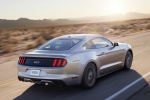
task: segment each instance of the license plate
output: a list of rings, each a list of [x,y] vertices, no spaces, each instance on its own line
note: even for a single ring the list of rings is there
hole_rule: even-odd
[[[30,75],[35,76],[39,76],[40,74],[40,70],[31,70],[30,73]]]

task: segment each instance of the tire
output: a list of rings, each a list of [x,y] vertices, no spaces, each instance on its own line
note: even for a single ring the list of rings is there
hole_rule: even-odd
[[[131,52],[132,51],[128,51],[126,55],[124,66],[124,69],[129,70],[130,69],[132,64],[133,56]]]
[[[92,88],[94,86],[96,79],[96,66],[94,64],[90,63],[86,66],[86,67],[83,74],[82,83],[82,87],[85,88]]]

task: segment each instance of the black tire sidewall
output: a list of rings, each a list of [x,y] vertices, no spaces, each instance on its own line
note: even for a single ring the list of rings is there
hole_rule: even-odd
[[[132,64],[133,58],[131,51],[128,51],[126,54],[125,60],[124,69],[129,70],[130,69]],[[131,65],[129,67],[127,64],[127,58],[130,54],[131,58],[130,61],[131,59]]]
[[[86,66],[86,67],[83,74],[82,82],[82,86],[85,88],[90,88],[94,86],[96,79],[96,68],[94,64],[90,63]],[[88,76],[88,70],[91,69],[92,69],[93,73],[94,77],[93,75],[94,80],[93,80],[92,84],[88,84],[87,80],[86,80]]]

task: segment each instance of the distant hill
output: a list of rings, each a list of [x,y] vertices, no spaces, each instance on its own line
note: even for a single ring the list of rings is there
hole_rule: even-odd
[[[38,20],[33,20],[26,18],[20,18],[16,20],[10,20],[4,19],[0,19],[0,28],[9,28],[24,27],[38,27],[51,26],[66,25],[75,24],[90,23],[102,22],[113,21],[128,20],[133,19],[137,19],[150,18],[150,14],[145,14],[133,12],[131,12],[124,15],[120,14],[114,15],[104,16],[96,17],[98,16],[90,17],[81,18],[67,19],[60,19],[52,20],[48,19]]]
[[[0,19],[0,28],[9,28],[24,27],[37,27],[50,26],[65,25],[72,24],[76,24],[80,22],[77,21],[65,19],[63,19],[53,20],[55,21],[47,19],[39,20],[33,20],[25,18],[20,18],[16,20],[12,20]]]
[[[79,19],[85,22],[102,22],[115,21],[128,20],[135,19],[139,19],[150,18],[150,14],[146,14],[133,12],[128,12],[130,13],[122,14],[117,14],[105,16],[96,17],[98,16],[89,17],[81,18]]]

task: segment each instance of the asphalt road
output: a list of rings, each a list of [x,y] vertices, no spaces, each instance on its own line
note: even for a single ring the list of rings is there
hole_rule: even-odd
[[[60,87],[62,88],[52,85],[36,85],[32,83],[19,82],[17,79],[17,69],[16,67],[17,61],[15,58],[14,61],[13,61],[0,64],[0,100],[10,100],[14,99],[15,100],[101,100],[106,99],[130,84],[147,73],[150,72],[150,32],[147,32],[136,35],[135,35],[124,37],[119,37],[112,40],[114,41],[130,43],[133,48],[134,58],[133,62],[132,69],[128,71],[124,70],[120,70],[118,71],[98,79],[94,88],[86,90],[87,89],[83,89],[79,86],[65,87]],[[132,100],[142,93],[144,92],[137,91],[137,94],[130,97],[129,99]],[[143,79],[142,81],[147,84],[147,81]],[[149,97],[150,93],[149,94],[147,93]],[[123,96],[122,99],[124,99]]]
[[[146,86],[139,91],[135,94],[131,96],[128,100],[149,100],[150,98],[150,88],[148,84],[147,86]]]

